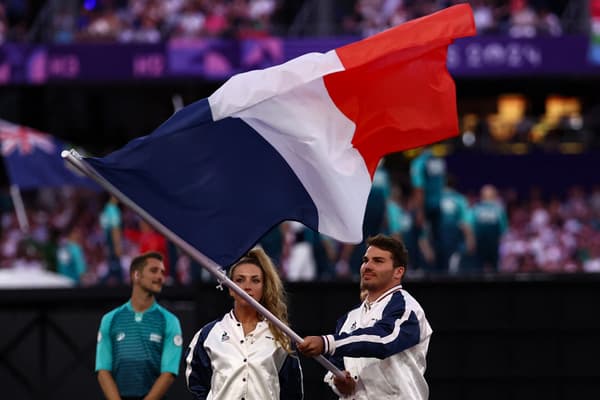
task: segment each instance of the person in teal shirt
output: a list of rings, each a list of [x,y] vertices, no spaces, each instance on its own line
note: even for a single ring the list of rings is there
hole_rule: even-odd
[[[417,206],[421,211],[424,216],[430,231],[435,254],[435,270],[440,271],[444,270],[441,245],[441,199],[444,188],[446,184],[446,163],[444,158],[436,156],[429,148],[426,148],[415,158],[411,161],[410,168],[411,183],[413,187],[413,195]]]
[[[178,318],[157,303],[154,297],[161,291],[165,277],[165,269],[162,254],[155,252],[149,252],[134,258],[130,267],[130,274],[132,285],[132,294],[129,301],[104,315],[101,321],[97,339],[96,361],[95,368],[100,386],[106,399],[162,399],[178,374],[182,351],[182,332]]]
[[[491,185],[486,185],[482,187],[479,202],[473,206],[472,212],[473,226],[476,243],[476,253],[479,266],[485,271],[497,271],[498,267],[499,252],[499,248],[502,235],[506,232],[508,223],[505,209],[499,200],[496,188]]]
[[[470,255],[474,252],[475,244],[474,236],[471,227],[471,219],[469,205],[465,196],[453,189],[452,184],[449,178],[449,184],[442,193],[440,210],[441,212],[441,222],[440,251],[441,263],[444,272],[458,272],[460,260],[464,255]]]
[[[79,285],[81,282],[81,276],[85,273],[87,266],[82,248],[80,244],[81,236],[80,229],[75,226],[70,232],[67,238],[64,239],[60,244],[57,251],[57,269],[59,273],[70,278]]]
[[[121,214],[116,197],[112,196],[106,204],[100,216],[100,224],[103,230],[106,243],[107,254],[108,272],[106,276],[102,279],[103,283],[107,283],[113,285],[123,283],[123,276],[120,257],[121,257],[122,237],[122,223]]]
[[[414,209],[410,210],[410,204],[403,205],[402,191],[399,186],[393,185],[390,192],[390,196],[386,204],[386,215],[387,233],[391,236],[404,242],[408,252],[410,269],[417,270],[430,271],[433,260],[433,251],[430,244],[427,231],[423,224],[416,220],[417,214]]]

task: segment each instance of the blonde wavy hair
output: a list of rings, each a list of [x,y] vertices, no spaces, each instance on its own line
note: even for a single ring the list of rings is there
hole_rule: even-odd
[[[262,248],[256,248],[252,249],[244,256],[229,268],[229,277],[232,278],[235,270],[240,264],[250,264],[255,265],[260,268],[263,274],[263,294],[260,303],[283,323],[289,326],[287,306],[287,296],[279,275],[272,261]],[[292,353],[291,339],[270,321],[268,321],[268,325],[276,340],[288,353]]]

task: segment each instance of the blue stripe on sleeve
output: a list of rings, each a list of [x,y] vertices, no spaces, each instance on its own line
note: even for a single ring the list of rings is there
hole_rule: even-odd
[[[207,353],[204,348],[204,344],[210,332],[219,320],[215,320],[202,328],[197,342],[194,348],[188,348],[186,352],[186,360],[190,351],[194,353],[190,364],[191,370],[187,383],[189,391],[192,392],[196,400],[205,400],[210,392],[211,386],[212,372],[211,361]]]
[[[418,319],[414,311],[406,310],[405,300],[400,292],[395,292],[383,311],[382,318],[370,327],[357,329],[351,333],[334,334],[336,345],[335,356],[342,357],[372,357],[383,359],[418,344],[420,337],[420,328]]]

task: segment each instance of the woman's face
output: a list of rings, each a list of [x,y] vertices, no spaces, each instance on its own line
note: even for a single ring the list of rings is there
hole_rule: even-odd
[[[232,281],[258,302],[262,299],[264,279],[262,270],[256,265],[248,263],[244,263],[237,266],[234,270],[232,276]],[[230,289],[230,294],[234,299],[237,304],[242,305],[248,304],[242,298]]]

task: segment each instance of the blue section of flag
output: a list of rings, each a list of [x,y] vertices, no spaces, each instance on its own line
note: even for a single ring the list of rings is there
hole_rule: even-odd
[[[247,251],[273,226],[284,220],[298,220],[313,228],[318,226],[317,211],[312,200],[291,168],[276,150],[256,131],[238,118],[227,118],[214,122],[207,98],[182,109],[151,134],[134,140],[121,149],[103,158],[90,158],[86,159],[101,175],[151,215],[190,244],[222,266],[229,266]]]
[[[62,141],[46,134],[36,133],[38,140],[24,145],[7,136],[3,136],[1,140],[5,164],[10,182],[22,189],[32,189],[42,187],[57,187],[69,185],[76,186],[85,186],[98,189],[97,185],[87,178],[76,174],[67,167],[66,161],[61,158],[60,154],[65,147]],[[14,148],[9,151],[8,144],[14,144]],[[40,140],[44,140],[43,145],[38,146]],[[22,136],[20,140],[28,140]],[[26,132],[28,128],[21,128]]]

